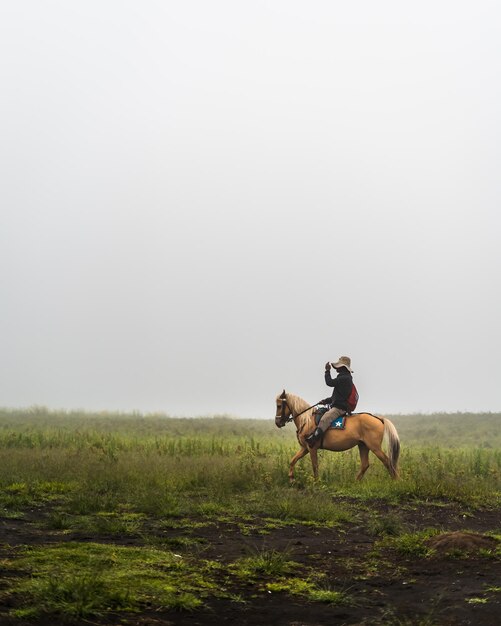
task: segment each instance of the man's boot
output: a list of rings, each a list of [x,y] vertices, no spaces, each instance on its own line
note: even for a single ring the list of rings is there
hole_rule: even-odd
[[[321,428],[317,427],[314,432],[305,438],[305,439],[309,446],[313,446],[316,442],[322,438],[323,434],[323,432]]]

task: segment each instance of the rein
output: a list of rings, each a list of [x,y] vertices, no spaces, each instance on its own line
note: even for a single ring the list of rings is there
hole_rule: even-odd
[[[286,398],[281,398],[281,421],[285,424],[294,420],[294,416],[289,406],[290,414],[288,417],[285,417],[285,407],[287,406],[287,402]],[[308,407],[296,415],[295,417],[298,417],[309,410],[319,405],[321,403],[317,403]]]
[[[320,404],[322,403],[317,403],[313,405],[304,410],[297,414],[297,417],[301,415],[307,411],[313,408],[314,408]]]

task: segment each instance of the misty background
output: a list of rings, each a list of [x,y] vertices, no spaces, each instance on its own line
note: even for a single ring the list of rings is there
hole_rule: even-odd
[[[330,393],[323,380],[324,362],[349,354],[361,397],[359,409],[377,412],[500,411],[500,325],[501,5],[495,1],[298,1],[118,1],[0,1],[0,256],[0,406],[161,412],[184,416],[224,413],[240,416],[272,418],[276,394],[284,388],[313,403]]]

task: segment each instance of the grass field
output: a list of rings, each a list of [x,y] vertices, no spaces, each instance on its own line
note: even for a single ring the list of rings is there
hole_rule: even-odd
[[[375,457],[363,483],[353,481],[358,467],[358,452],[320,453],[320,481],[313,483],[308,456],[298,465],[295,488],[288,486],[287,464],[298,448],[293,425],[278,431],[273,422],[224,418],[175,419],[162,416],[69,413],[34,409],[0,411],[0,515],[3,523],[2,552],[1,623],[51,623],[55,615],[67,620],[109,620],[111,615],[134,624],[138,614],[162,613],[166,619],[175,610],[178,624],[189,611],[191,623],[211,623],[213,606],[224,606],[230,618],[237,609],[252,622],[253,607],[271,597],[288,597],[300,607],[321,606],[323,611],[343,611],[349,624],[375,618],[369,591],[356,590],[361,581],[379,575],[396,576],[392,556],[432,558],[433,552],[426,543],[434,534],[447,530],[476,530],[496,542],[500,532],[501,476],[501,414],[441,414],[421,416],[392,416],[402,441],[401,479],[393,482]],[[380,623],[439,623],[440,607],[430,604],[428,613],[399,613],[397,597],[378,608]],[[322,529],[346,547],[337,562],[341,573],[333,575],[321,551]],[[495,583],[473,602],[462,601],[462,609],[488,612],[500,599]],[[499,566],[499,549],[491,547],[476,555],[494,568]],[[357,562],[356,534],[365,533],[366,554]],[[302,532],[306,536],[304,554],[290,547],[292,539]],[[350,562],[354,577],[348,590],[344,569]],[[310,557],[312,550],[320,550],[317,566]],[[398,577],[407,575],[399,565]]]

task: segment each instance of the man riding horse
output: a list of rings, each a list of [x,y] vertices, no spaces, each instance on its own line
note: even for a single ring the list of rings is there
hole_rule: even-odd
[[[332,396],[323,400],[319,404],[329,405],[330,409],[322,416],[316,429],[306,438],[306,442],[311,446],[321,439],[333,420],[345,414],[349,411],[347,400],[350,395],[353,385],[351,363],[351,359],[346,356],[341,356],[337,362],[332,364],[328,362],[325,366],[325,381],[328,386],[334,388]],[[331,378],[331,365],[337,372],[336,378]]]
[[[330,375],[331,363],[325,365],[325,383],[334,388],[333,396],[322,401],[332,407],[325,414],[316,429],[313,409],[318,403],[312,406],[305,400],[284,390],[276,397],[275,425],[280,429],[292,421],[295,426],[300,449],[289,462],[289,480],[293,483],[295,463],[310,453],[314,478],[318,479],[318,452],[320,441],[322,449],[338,452],[345,451],[357,446],[359,450],[361,466],[356,479],[361,479],[369,467],[369,453],[372,452],[385,466],[392,478],[398,478],[398,463],[400,451],[400,440],[396,429],[392,422],[387,418],[369,413],[360,412],[354,413],[359,395],[352,380],[351,359],[345,356],[332,365],[337,371],[338,376],[334,379]],[[337,429],[328,428],[333,420],[344,421],[339,419],[344,413],[350,413],[350,418],[345,420],[344,427]],[[388,455],[383,451],[382,444],[385,438],[388,444]]]

